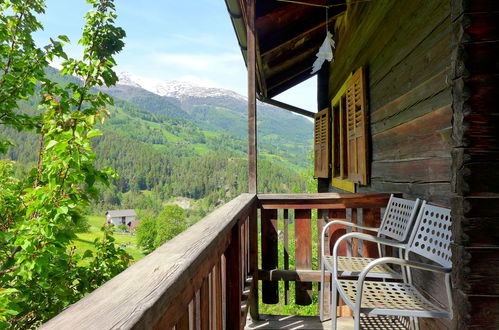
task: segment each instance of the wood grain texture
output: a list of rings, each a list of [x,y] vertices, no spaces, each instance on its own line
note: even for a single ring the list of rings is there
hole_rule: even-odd
[[[262,210],[261,215],[261,234],[262,268],[265,270],[270,270],[277,269],[278,265],[278,237],[277,232],[278,228],[277,223],[277,210],[273,209],[269,210]],[[262,281],[262,301],[267,304],[275,304],[279,302],[278,287],[278,283],[266,281]]]
[[[43,329],[109,329],[113,328],[132,329],[151,329],[160,321],[167,309],[175,303],[181,305],[185,303],[178,298],[186,289],[192,295],[185,295],[187,305],[201,285],[203,277],[207,275],[213,265],[208,265],[206,261],[217,262],[215,256],[225,248],[232,229],[238,219],[252,207],[256,201],[256,196],[251,194],[243,194],[215,211],[123,272],[78,302],[72,305],[41,327]],[[200,268],[203,269],[204,274],[200,274]]]
[[[389,193],[342,194],[340,193],[316,193],[314,194],[258,194],[259,207],[266,209],[277,208],[300,209],[312,208],[321,209],[336,209],[358,207],[369,207],[373,208],[386,206],[389,198]]]
[[[259,270],[258,274],[262,280],[273,281],[281,281],[304,282],[320,282],[321,274],[320,270],[284,270],[280,269],[278,270],[269,271],[267,270]],[[330,280],[330,274],[327,274],[325,279]]]
[[[455,297],[457,319],[454,325],[458,329],[491,329],[499,327],[499,294],[497,284],[497,271],[490,270],[497,264],[497,224],[496,220],[499,216],[496,205],[499,200],[499,191],[497,162],[499,153],[499,133],[497,129],[499,123],[498,96],[499,70],[497,60],[499,53],[499,39],[497,25],[498,2],[487,0],[455,0],[451,1],[453,20],[453,43],[451,71],[453,75],[453,138],[456,142],[456,147],[452,153],[453,165],[452,187],[455,194],[452,199],[453,223],[453,234],[456,242],[453,251],[453,263],[457,265],[453,275],[453,280],[457,293]]]
[[[249,302],[250,314],[253,319],[258,319],[259,315],[259,305],[258,301],[259,293],[258,287],[259,282],[258,277],[258,234],[259,236],[258,227],[258,211],[256,207],[250,212],[249,219],[249,246],[250,254],[249,259],[250,265],[250,273],[253,278],[253,294],[250,295]]]
[[[450,157],[451,141],[450,135],[452,131],[451,127],[452,113],[450,105],[445,106],[411,121],[402,124],[378,134],[372,135],[373,161],[388,160],[397,160],[421,157]]]
[[[372,163],[372,179],[380,179],[391,182],[398,183],[413,183],[450,182],[451,157],[429,157],[427,158],[422,158],[387,161],[377,161]]]
[[[241,263],[240,243],[241,233],[241,226],[237,223],[232,230],[231,241],[225,254],[226,258],[226,271],[225,273],[227,286],[226,297],[226,327],[229,329],[239,329],[241,324],[241,300],[243,284],[241,280],[241,274],[242,270]]]
[[[295,266],[297,270],[305,269],[307,270],[311,269],[312,263],[312,240],[311,217],[311,210],[295,210]],[[312,303],[312,287],[311,283],[307,283],[297,282],[295,285],[295,300],[297,305],[308,305]]]

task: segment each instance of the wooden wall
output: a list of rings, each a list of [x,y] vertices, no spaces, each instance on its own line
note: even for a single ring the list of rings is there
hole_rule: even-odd
[[[350,5],[346,17],[336,33],[337,45],[334,62],[329,67],[328,95],[331,100],[345,81],[348,75],[359,67],[364,66],[367,74],[370,151],[370,185],[358,187],[357,192],[401,192],[405,198],[422,198],[431,202],[450,206],[451,196],[452,133],[451,52],[451,13],[449,0],[418,0],[406,1],[378,0]],[[413,274],[416,284],[422,286],[443,304],[446,300],[443,280],[428,272]],[[421,329],[453,329],[452,320],[420,319]]]
[[[333,98],[350,73],[361,66],[365,66],[367,75],[370,130],[370,186],[360,188],[358,192],[401,192],[406,197],[421,197],[430,201],[446,205],[450,204],[451,132],[450,45],[451,40],[449,0],[422,0],[406,1],[379,0],[349,5],[346,17],[336,34],[337,44],[334,61],[329,68],[329,99]]]
[[[453,255],[455,268],[453,281],[455,285],[456,316],[455,329],[499,329],[499,97],[499,0],[451,0],[452,26],[453,35],[452,52],[453,137],[456,143],[452,153],[453,174],[452,183],[452,208],[454,244]]]

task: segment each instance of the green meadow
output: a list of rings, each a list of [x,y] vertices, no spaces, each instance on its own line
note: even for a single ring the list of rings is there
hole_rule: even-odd
[[[105,216],[87,216],[88,221],[90,226],[88,232],[81,233],[77,233],[78,238],[73,241],[76,248],[77,253],[82,254],[88,249],[94,251],[95,251],[94,239],[103,237],[103,234],[101,228],[105,222]],[[129,254],[133,257],[133,261],[136,262],[145,256],[141,248],[137,246],[137,237],[129,233],[124,233],[118,230],[113,233],[115,239],[115,243],[119,245]]]

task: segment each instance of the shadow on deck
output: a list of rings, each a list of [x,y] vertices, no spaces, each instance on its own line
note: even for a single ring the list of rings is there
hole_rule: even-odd
[[[321,322],[318,316],[293,316],[287,315],[283,316],[275,315],[260,315],[260,321],[253,321],[248,317],[245,329],[301,329],[314,330],[331,329],[331,321],[329,320]],[[338,317],[337,330],[353,330],[354,328],[353,319],[350,317]]]

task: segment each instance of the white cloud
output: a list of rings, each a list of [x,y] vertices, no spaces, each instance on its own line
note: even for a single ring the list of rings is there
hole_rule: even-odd
[[[229,53],[214,54],[198,53],[197,54],[191,53],[176,54],[174,53],[153,53],[150,57],[159,64],[167,66],[174,65],[179,65],[191,71],[197,71],[214,72],[221,68],[230,69],[241,64],[242,60],[241,55],[237,54]]]

